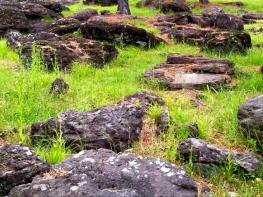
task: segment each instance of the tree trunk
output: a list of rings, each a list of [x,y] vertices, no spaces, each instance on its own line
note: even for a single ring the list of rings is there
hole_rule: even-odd
[[[131,15],[130,9],[129,6],[129,0],[118,0],[118,13],[121,14],[127,15]]]
[[[202,4],[208,4],[209,2],[209,0],[200,0],[198,1]]]

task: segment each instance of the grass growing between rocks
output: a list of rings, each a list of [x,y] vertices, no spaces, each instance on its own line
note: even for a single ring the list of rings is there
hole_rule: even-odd
[[[237,110],[239,105],[249,98],[263,92],[263,75],[259,73],[259,66],[263,64],[263,57],[262,48],[251,48],[246,55],[232,54],[224,56],[200,51],[198,47],[175,43],[171,46],[161,45],[154,49],[144,50],[133,47],[118,47],[119,55],[117,59],[108,64],[102,69],[96,69],[87,64],[75,63],[70,73],[56,72],[46,72],[39,68],[39,60],[35,56],[35,65],[30,69],[19,68],[19,58],[6,44],[5,40],[0,40],[0,128],[6,131],[6,141],[14,143],[23,141],[29,144],[28,133],[23,129],[35,122],[42,121],[55,116],[60,112],[68,109],[91,110],[99,107],[116,103],[125,96],[140,90],[145,90],[157,93],[165,99],[170,119],[170,131],[166,134],[162,134],[159,139],[152,135],[150,141],[146,142],[142,140],[134,144],[132,150],[145,156],[154,157],[158,156],[175,163],[181,164],[177,149],[177,145],[180,140],[187,138],[189,131],[187,126],[190,122],[197,123],[200,130],[200,138],[231,150],[246,150],[263,154],[261,148],[256,145],[254,140],[245,138],[237,126]],[[143,79],[143,73],[157,64],[165,61],[167,54],[172,52],[186,54],[201,54],[213,57],[221,57],[229,59],[235,62],[237,71],[235,78],[235,85],[229,88],[225,86],[218,90],[208,89],[201,91],[191,91],[185,90],[173,92],[168,92],[155,83],[146,83]],[[261,196],[263,189],[263,182],[260,174],[252,180],[240,174],[238,176],[234,175],[230,168],[225,167],[219,175],[210,177],[209,181],[203,179],[190,167],[186,166],[189,172],[199,182],[213,189],[217,196],[227,196],[229,192],[235,192],[243,196]],[[72,152],[66,147],[63,138],[58,138],[34,147],[39,155],[51,163],[58,163]],[[68,94],[60,96],[54,96],[49,94],[50,85],[58,75],[68,82],[70,88]],[[93,8],[99,10],[105,10],[116,11],[116,6],[107,7],[93,6],[85,6],[80,3],[70,6],[70,11],[64,11],[66,16],[87,8]],[[135,8],[136,0],[131,0],[131,10],[134,15],[145,16],[153,16],[159,13],[158,10]],[[161,112],[160,106],[153,106],[149,111],[146,128],[147,132],[153,132],[152,123]],[[137,19],[130,23],[156,33],[158,30],[148,26],[144,21]],[[253,44],[263,44],[262,34],[252,34]],[[261,6],[255,6],[255,2],[261,3],[258,0],[244,8],[255,11],[263,11]],[[198,93],[202,107],[194,107],[192,100]],[[246,29],[263,26],[261,21],[257,24],[247,25]],[[11,133],[7,131],[14,127],[18,129],[18,133]]]

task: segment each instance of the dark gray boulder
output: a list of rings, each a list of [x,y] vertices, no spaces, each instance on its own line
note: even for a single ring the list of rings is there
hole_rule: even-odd
[[[239,105],[237,117],[238,117],[238,123],[242,130],[246,136],[255,138],[258,142],[263,143],[263,95],[259,95],[250,99],[240,106]]]
[[[222,4],[227,5],[229,5],[239,7],[243,7],[245,4],[242,2],[238,1],[235,1],[231,2],[226,2]]]
[[[165,111],[161,112],[159,116],[155,121],[156,127],[157,127],[156,132],[157,135],[160,135],[162,133],[167,133],[169,128],[169,116],[168,111]]]
[[[228,162],[232,162],[235,165],[248,172],[253,173],[257,172],[258,170],[262,168],[262,159],[255,155],[251,153],[247,153],[228,151],[224,149],[222,149],[203,140],[193,138],[189,138],[185,140],[180,142],[178,146],[178,150],[185,160],[189,160],[190,156],[192,157],[192,162],[196,163],[198,165],[208,165],[206,166],[212,165],[216,166],[220,165],[224,165],[228,163]]]
[[[86,21],[93,16],[99,15],[98,14],[97,10],[92,9],[88,9],[83,11],[82,11],[68,17],[69,18],[77,19],[78,20],[82,22]]]
[[[22,145],[10,145],[0,145],[0,196],[6,196],[10,190],[15,186],[23,184],[30,183],[35,176],[41,173],[47,172],[51,169],[50,165],[38,159],[34,152],[26,146]]]
[[[51,0],[0,0],[0,36],[3,36],[7,31],[12,30],[18,30],[26,33],[30,32],[32,28],[32,24],[37,23],[39,25],[45,23],[40,23],[42,18],[47,17],[60,18],[63,6],[59,2]]]
[[[6,36],[8,41],[9,46],[15,49],[20,53],[21,53],[23,62],[26,67],[30,67],[31,65],[32,46],[35,46],[42,54],[42,60],[46,67],[51,70],[54,69],[54,61],[56,61],[60,69],[65,71],[71,69],[72,64],[74,61],[87,62],[92,64],[93,66],[101,68],[104,64],[110,61],[116,57],[118,53],[117,49],[111,44],[103,43],[97,41],[71,36],[59,36],[56,34],[48,32],[42,32],[34,34],[30,34],[25,36],[18,32],[14,32],[10,31]]]
[[[197,45],[202,49],[206,49],[209,51],[218,52],[222,54],[225,54],[233,52],[238,53],[246,53],[248,49],[252,47],[251,38],[249,34],[243,31],[244,27],[244,19],[240,17],[229,14],[222,13],[221,9],[217,9],[213,10],[209,9],[202,15],[193,14],[187,13],[178,13],[172,16],[164,16],[158,17],[154,24],[155,26],[159,27],[162,34],[166,34],[170,39],[174,39],[179,42]]]
[[[116,23],[108,22],[101,20],[101,18],[95,18],[97,19],[90,20],[85,23],[82,23],[80,29],[81,32],[84,37],[90,39],[94,39],[103,41],[107,41],[111,43],[117,43],[125,45],[133,45],[141,47],[146,49],[155,47],[163,41],[159,38],[150,33],[145,30],[144,29],[129,25],[120,23]]]
[[[72,18],[63,18],[56,21],[49,26],[47,30],[43,29],[43,31],[46,31],[54,33],[61,35],[75,32],[76,31],[79,29],[80,25],[81,24],[79,20]]]
[[[143,122],[143,118],[146,113],[147,108],[155,101],[164,101],[156,95],[148,93],[139,92],[125,98],[124,101],[117,104],[96,109],[92,111],[82,111],[70,110],[60,113],[57,117],[49,119],[48,121],[32,124],[31,129],[31,138],[35,143],[40,138],[46,137],[49,138],[56,136],[60,132],[61,132],[68,145],[74,146],[77,149],[81,148],[88,149],[108,148],[118,152],[129,148],[132,143],[137,140],[141,132]]]
[[[151,93],[143,91],[140,91],[135,93],[124,97],[124,101],[127,102],[139,105],[146,111],[151,106],[156,104],[159,105],[164,105],[165,103],[165,101],[159,96],[153,93]]]
[[[252,43],[251,38],[249,34],[245,32],[230,32],[224,31],[226,32],[213,32],[206,35],[203,41],[203,44],[201,45],[204,50],[207,50],[222,53],[229,53],[233,52],[240,53],[246,53],[248,49],[252,47]]]
[[[159,4],[161,11],[162,12],[166,13],[171,12],[190,12],[190,7],[186,4],[185,0],[161,0]]]
[[[28,31],[28,25],[29,21],[22,10],[15,6],[9,6],[1,5],[0,3],[0,31],[4,32],[3,33],[10,29],[14,29],[24,31]]]
[[[83,0],[83,4],[88,5],[94,4],[96,5],[107,6],[116,5],[118,0]]]
[[[48,138],[56,136],[58,132],[61,132],[68,145],[74,146],[77,150],[82,148],[87,149],[92,149],[105,148],[112,149],[118,152],[123,150],[129,148],[133,141],[138,139],[142,128],[142,118],[144,114],[143,110],[139,107],[129,104],[118,104],[120,105],[109,106],[94,110],[95,111],[82,111],[70,110],[60,113],[57,117],[47,121],[33,124],[31,128],[31,138],[35,141],[40,138],[46,137]]]
[[[240,31],[244,30],[244,21],[239,17],[233,15],[227,14],[221,13],[223,14],[219,14],[213,15],[211,17],[214,22],[214,27],[217,28],[224,30],[236,31]]]
[[[57,20],[50,24],[50,23],[43,21],[37,21],[35,20],[30,22],[30,30],[29,30],[31,34],[45,32],[56,33],[54,34],[62,35],[71,33],[75,32],[79,29],[81,22],[78,20],[73,18],[67,17],[69,18],[62,18]]]
[[[10,192],[9,197],[30,197],[34,196],[45,197],[61,196],[66,197],[82,197],[86,196],[97,197],[134,197],[157,196],[193,197],[197,196],[197,185],[187,174],[182,168],[157,158],[144,158],[132,153],[125,153],[117,154],[109,150],[101,149],[95,150],[83,151],[69,158],[54,168],[59,169],[63,169],[66,175],[60,175],[51,179],[47,180],[43,178],[37,178],[31,184],[27,184],[16,187]]]
[[[244,18],[242,19],[249,20],[263,20],[263,14],[251,13],[247,12],[249,13],[247,13],[242,16]]]
[[[25,15],[30,19],[34,19],[46,17],[53,17],[57,18],[61,17],[58,13],[43,6],[44,5],[33,3],[24,3],[26,4],[21,4],[21,8]]]
[[[51,88],[49,93],[52,94],[57,95],[62,94],[66,94],[68,92],[69,86],[62,78],[56,78],[54,82],[52,82]]]
[[[202,11],[202,15],[204,16],[211,17],[211,16],[224,13],[224,9],[219,7],[209,7],[211,8],[207,8]]]

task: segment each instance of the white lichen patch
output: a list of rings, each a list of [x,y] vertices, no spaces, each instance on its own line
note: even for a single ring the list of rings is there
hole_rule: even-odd
[[[22,147],[22,150],[24,150],[26,155],[29,156],[33,155],[33,154],[29,148],[27,147]]]
[[[156,165],[162,166],[166,163],[162,161],[161,162],[160,158],[157,158],[155,162]]]
[[[125,168],[121,170],[121,172],[126,173],[126,174],[131,172],[126,168]]]
[[[166,173],[170,172],[171,169],[166,167],[162,167],[160,170],[164,173]]]
[[[134,161],[129,161],[129,166],[134,167],[136,169],[140,166],[139,162],[138,164],[136,160],[132,160]]]
[[[169,177],[176,175],[175,174],[174,172],[173,172],[169,172],[165,175]]]
[[[203,146],[203,145],[199,140],[191,139],[191,141],[193,145],[193,146],[198,147]]]
[[[86,184],[87,184],[87,181],[84,181],[77,184],[79,185],[77,186],[81,187]]]
[[[112,165],[115,163],[116,157],[112,156],[110,157],[106,160],[106,165],[108,163]]]
[[[79,187],[77,186],[74,186],[70,187],[70,189],[71,191],[75,191],[79,189]]]
[[[91,158],[86,158],[80,162],[82,163],[83,161],[83,163],[87,162],[94,163],[96,162],[95,159]]]
[[[77,159],[78,158],[82,155],[85,154],[86,151],[84,150],[80,152],[79,153],[74,155],[73,158]]]
[[[185,175],[187,173],[183,170],[180,170],[175,173],[178,175]]]
[[[32,188],[35,190],[41,189],[39,190],[43,191],[46,191],[48,189],[47,185],[43,184],[39,184],[39,186],[37,183],[35,186],[34,184]]]

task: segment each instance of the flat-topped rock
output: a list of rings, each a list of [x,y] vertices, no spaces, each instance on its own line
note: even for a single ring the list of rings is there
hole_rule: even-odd
[[[196,182],[180,167],[158,158],[144,158],[132,153],[125,153],[117,154],[109,150],[101,149],[97,150],[84,151],[72,156],[54,168],[62,170],[65,172],[47,180],[45,177],[37,177],[32,183],[23,185],[16,187],[10,192],[9,197],[22,197],[45,196],[51,197],[55,196],[72,197],[70,196],[79,197],[87,196],[102,197],[132,197],[155,196],[159,196],[194,197],[198,195]]]
[[[16,186],[23,184],[30,183],[35,176],[41,173],[46,172],[50,170],[51,166],[38,158],[35,153],[26,146],[22,145],[15,145],[8,144],[4,145],[0,145],[0,196],[6,196],[11,189]]]
[[[116,48],[113,45],[92,40],[70,36],[58,36],[57,34],[44,32],[39,33],[35,34],[30,34],[26,36],[23,35],[18,32],[10,32],[6,35],[9,45],[14,48],[18,50],[22,55],[22,60],[26,67],[30,67],[31,61],[32,48],[33,44],[42,52],[43,56],[42,55],[43,61],[49,69],[54,69],[54,61],[56,60],[61,70],[70,70],[71,66],[74,61],[86,62],[91,64],[96,67],[102,67],[106,63],[110,61],[117,56],[118,53]]]
[[[153,69],[146,72],[143,76],[148,80],[156,80],[166,85],[168,89],[180,89],[185,88],[189,89],[198,88],[203,88],[207,86],[216,87],[226,84],[231,83],[231,76],[234,72],[234,66],[233,62],[227,60],[211,58],[202,56],[188,55],[169,54],[166,63],[157,66]]]
[[[133,45],[138,46],[142,48],[152,48],[158,45],[162,40],[152,34],[141,28],[125,24],[119,23],[117,23],[107,22],[103,20],[99,20],[102,18],[98,18],[93,20],[89,20],[88,22],[82,24],[80,28],[82,35],[86,38],[99,40],[104,41],[113,42],[126,45]]]
[[[180,153],[184,158],[187,162],[192,154],[192,161],[197,164],[203,164],[203,166],[216,165],[214,166],[227,164],[229,161],[229,159],[237,166],[248,172],[254,173],[262,168],[262,159],[255,155],[251,153],[247,153],[230,151],[220,148],[207,142],[203,140],[193,138],[189,138],[185,140],[184,140],[179,143],[178,149]]]

